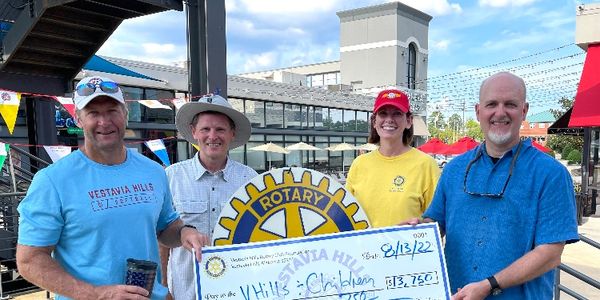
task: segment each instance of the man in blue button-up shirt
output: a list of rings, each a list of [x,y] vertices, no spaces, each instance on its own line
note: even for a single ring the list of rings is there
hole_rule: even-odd
[[[480,99],[475,108],[486,141],[476,148],[452,160],[445,168],[439,182],[431,205],[424,214],[424,222],[437,221],[446,235],[445,251],[451,288],[455,299],[483,299],[489,296],[494,299],[552,299],[554,268],[559,264],[564,245],[578,240],[573,183],[568,171],[556,160],[533,147],[530,140],[521,140],[519,130],[528,110],[524,80],[510,73],[502,72],[490,77],[483,82],[480,89]],[[411,220],[412,225],[418,221]]]

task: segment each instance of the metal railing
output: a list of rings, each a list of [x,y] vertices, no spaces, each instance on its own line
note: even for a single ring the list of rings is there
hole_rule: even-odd
[[[583,282],[590,286],[600,290],[600,282],[589,276],[563,263],[558,266],[555,277],[554,300],[560,300],[561,291],[575,298],[580,300],[584,300],[588,299],[577,292],[565,286],[560,283],[560,278],[561,272],[565,272],[570,275]],[[590,245],[600,250],[600,243],[593,240],[580,234],[579,237],[580,241]]]
[[[17,206],[24,197],[35,173],[40,169],[50,164],[22,149],[11,145],[3,167],[0,170],[0,299],[7,299],[8,295],[14,295],[33,290],[38,290],[38,287],[28,282],[19,275],[16,265],[16,248],[18,232],[18,217]]]

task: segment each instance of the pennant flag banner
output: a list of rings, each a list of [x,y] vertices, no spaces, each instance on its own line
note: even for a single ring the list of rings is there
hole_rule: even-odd
[[[138,102],[150,108],[168,109],[171,110],[171,107],[168,106],[161,103],[157,100],[138,100]]]
[[[173,99],[172,102],[175,106],[178,111],[186,102],[187,104],[187,99],[185,98],[175,98],[177,99]]]
[[[9,144],[0,143],[0,169],[2,168],[7,157],[9,149]]]
[[[73,101],[71,98],[63,97],[55,97],[55,98],[69,113],[74,120],[75,118],[75,106]]]
[[[163,139],[155,139],[157,140],[153,140],[147,141],[145,142],[146,146],[157,155],[164,165],[169,166],[170,166],[170,162],[166,149],[162,140]]]
[[[8,91],[0,90],[0,114],[4,120],[6,124],[10,134],[12,135],[14,128],[20,103],[21,95],[22,94]]]
[[[71,147],[67,146],[49,146],[43,145],[44,148],[50,157],[53,163],[54,162],[55,162],[66,156],[71,153],[72,149]]]

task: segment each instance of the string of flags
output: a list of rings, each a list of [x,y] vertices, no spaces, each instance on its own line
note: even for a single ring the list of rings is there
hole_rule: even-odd
[[[171,139],[175,137],[166,137],[168,138],[143,141],[143,142],[160,160],[165,166],[169,166],[171,164],[163,139]],[[61,159],[71,153],[73,146],[53,145],[40,145],[42,146],[34,145],[39,147],[43,147],[49,156],[53,163]],[[0,142],[0,169],[2,168],[10,150],[10,144]],[[22,146],[32,146],[30,145],[19,145]],[[15,146],[20,144],[12,144]]]
[[[49,95],[33,94],[24,93],[0,89],[0,114],[7,126],[9,132],[12,136],[16,121],[20,102],[22,95],[31,95],[45,97],[53,99],[60,103],[71,116],[75,120],[75,106],[73,100],[67,97],[62,97]],[[160,102],[160,100],[171,101],[177,110],[189,100],[186,98],[174,98],[172,99],[148,100],[125,100],[129,102],[137,102],[151,109],[167,109],[172,110],[171,107]]]

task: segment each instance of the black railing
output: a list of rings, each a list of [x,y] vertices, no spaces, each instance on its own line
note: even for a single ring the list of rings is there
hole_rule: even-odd
[[[16,248],[18,232],[18,217],[17,206],[24,197],[35,173],[40,169],[49,165],[49,163],[37,157],[30,154],[26,151],[17,147],[11,146],[3,166],[0,172],[0,299],[4,299],[8,295],[14,295],[34,290],[38,290],[38,287],[24,280],[18,273],[16,266]]]
[[[555,280],[554,299],[559,300],[561,292],[563,292],[577,299],[584,300],[588,299],[577,292],[565,286],[560,283],[560,276],[562,271],[587,284],[588,285],[597,289],[600,290],[600,282],[589,276],[563,263],[558,266],[555,276]],[[580,234],[579,237],[581,242],[588,244],[596,248],[596,249],[600,249],[600,243],[593,240]]]

